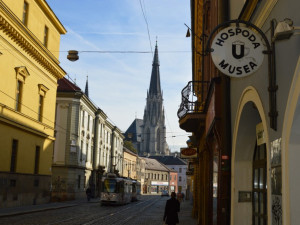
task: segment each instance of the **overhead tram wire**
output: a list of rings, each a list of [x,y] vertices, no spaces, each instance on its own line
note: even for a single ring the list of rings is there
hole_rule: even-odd
[[[149,42],[152,55],[153,58],[153,53],[151,40],[149,28],[147,18],[144,11],[141,0],[139,0],[140,4],[144,19],[146,24],[148,35]]]

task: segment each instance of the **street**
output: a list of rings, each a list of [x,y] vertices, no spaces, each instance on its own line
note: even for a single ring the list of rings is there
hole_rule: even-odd
[[[49,225],[60,224],[72,225],[77,224],[88,225],[97,224],[102,225],[114,224],[147,225],[162,224],[162,220],[166,201],[169,197],[153,196],[142,196],[142,200],[122,206],[102,206],[97,202],[83,202],[71,207],[49,210],[27,214],[13,216],[0,218],[0,224],[22,224],[26,225],[41,224],[45,224]],[[183,202],[179,216],[180,224],[187,224],[192,225],[190,202]]]

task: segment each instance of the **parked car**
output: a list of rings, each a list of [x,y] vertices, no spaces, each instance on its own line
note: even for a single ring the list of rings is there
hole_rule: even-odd
[[[161,196],[169,196],[169,194],[167,190],[162,190]]]

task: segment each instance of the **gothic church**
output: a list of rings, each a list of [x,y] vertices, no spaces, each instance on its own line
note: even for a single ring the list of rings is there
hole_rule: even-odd
[[[152,70],[150,84],[149,89],[147,92],[146,107],[145,107],[143,120],[135,119],[131,125],[125,133],[125,139],[131,141],[138,151],[139,155],[143,156],[154,155],[169,155],[169,150],[165,139],[166,135],[165,119],[163,103],[163,95],[161,89],[160,80],[160,76],[158,50],[157,44],[156,42],[154,57],[152,66]],[[128,134],[130,134],[130,139],[128,139]]]

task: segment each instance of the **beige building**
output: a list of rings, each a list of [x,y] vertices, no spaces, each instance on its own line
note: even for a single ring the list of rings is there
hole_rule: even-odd
[[[60,67],[58,59],[59,55],[60,35],[67,32],[46,2],[42,0],[0,0],[0,100],[0,177],[1,181],[0,192],[0,207],[5,207],[48,202],[50,198],[51,184],[51,167],[54,139],[55,104],[56,100],[57,80],[63,78],[65,74],[64,70]]]
[[[125,147],[123,147],[123,171],[122,176],[131,178],[132,179],[137,179],[137,163],[138,155],[135,153],[131,151]]]
[[[147,194],[161,194],[162,190],[169,190],[170,172],[171,170],[159,162],[155,159],[154,159],[143,157],[142,159],[146,160],[145,161],[145,181],[142,187],[142,193]]]

